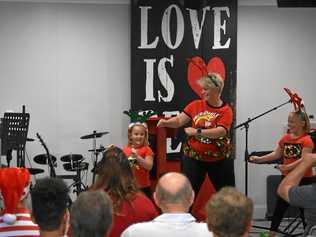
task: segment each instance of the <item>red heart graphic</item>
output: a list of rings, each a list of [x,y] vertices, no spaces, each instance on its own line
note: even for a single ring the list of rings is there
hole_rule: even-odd
[[[225,66],[222,60],[218,57],[214,57],[210,59],[207,65],[207,66],[202,58],[198,56],[192,57],[194,58],[189,59],[188,71],[187,80],[192,90],[200,97],[201,97],[201,89],[197,82],[201,77],[206,75],[210,73],[217,73],[221,75],[224,80],[225,80]]]

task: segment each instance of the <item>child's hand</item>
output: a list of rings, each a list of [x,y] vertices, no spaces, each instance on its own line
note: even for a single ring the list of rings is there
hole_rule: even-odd
[[[249,162],[254,163],[260,163],[260,159],[262,159],[258,156],[250,156],[249,158]]]
[[[291,171],[291,170],[290,166],[282,164],[278,165],[274,168],[276,168],[282,172],[286,172]]]
[[[137,154],[137,150],[135,148],[131,148],[131,154],[133,157],[137,157],[138,155]]]

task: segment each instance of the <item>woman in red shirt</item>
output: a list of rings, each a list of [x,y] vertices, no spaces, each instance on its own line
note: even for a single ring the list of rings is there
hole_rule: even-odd
[[[166,127],[177,128],[185,125],[191,121],[191,126],[184,128],[188,140],[183,144],[183,157],[181,163],[182,172],[188,177],[197,196],[207,173],[211,181],[217,191],[226,186],[235,186],[234,165],[234,161],[230,156],[231,149],[229,136],[233,118],[233,112],[230,106],[221,99],[221,95],[224,87],[224,80],[222,76],[216,73],[211,73],[200,78],[198,82],[202,92],[202,99],[195,100],[188,104],[180,114],[169,119],[160,119],[157,125],[159,127]]]
[[[110,196],[113,202],[113,209],[114,213],[113,220],[113,225],[108,237],[119,237],[122,232],[129,226],[132,224],[151,220],[158,216],[158,212],[151,200],[145,196],[142,192],[140,192],[136,184],[135,178],[127,158],[123,151],[117,147],[110,147],[104,152],[102,160],[98,163],[97,170],[97,179],[92,188],[93,190],[104,189]]]

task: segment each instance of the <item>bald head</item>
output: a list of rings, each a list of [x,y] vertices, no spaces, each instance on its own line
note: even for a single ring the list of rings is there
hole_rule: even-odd
[[[194,193],[191,185],[187,177],[182,174],[174,172],[171,172],[164,175],[160,178],[156,187],[156,191],[154,195],[155,200],[157,204],[162,210],[176,207],[182,209],[186,212],[192,204],[194,197]]]

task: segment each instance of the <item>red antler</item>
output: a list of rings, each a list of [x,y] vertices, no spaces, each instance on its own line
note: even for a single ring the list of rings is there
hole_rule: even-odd
[[[301,97],[298,96],[297,93],[295,93],[293,94],[291,90],[287,88],[284,88],[284,89],[289,96],[290,98],[291,104],[292,102],[294,106],[294,110],[296,111],[301,110],[302,105],[302,101]]]

